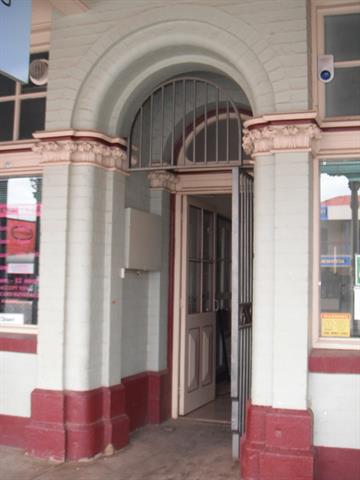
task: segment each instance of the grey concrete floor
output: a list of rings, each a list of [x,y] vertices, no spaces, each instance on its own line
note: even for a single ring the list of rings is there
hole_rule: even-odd
[[[231,454],[231,433],[228,425],[203,423],[185,419],[175,421],[171,420],[159,426],[147,426],[133,433],[128,446],[109,457],[101,457],[91,460],[79,462],[59,463],[53,463],[29,457],[21,450],[8,447],[0,447],[0,480],[125,480],[240,480],[239,464],[232,461]]]

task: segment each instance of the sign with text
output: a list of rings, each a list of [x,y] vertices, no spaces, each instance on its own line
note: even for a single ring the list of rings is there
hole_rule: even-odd
[[[351,256],[349,255],[321,255],[321,267],[350,267],[351,265]]]
[[[29,56],[30,52],[31,14],[31,0],[0,0],[0,72],[16,80],[26,83],[28,82]]]
[[[321,315],[321,335],[331,337],[350,337],[350,327],[351,315],[350,313],[332,312],[322,312]]]

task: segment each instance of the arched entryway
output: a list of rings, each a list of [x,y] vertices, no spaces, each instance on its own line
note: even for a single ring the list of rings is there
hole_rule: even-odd
[[[239,436],[244,431],[245,405],[250,393],[251,365],[252,256],[252,162],[242,152],[242,122],[251,115],[251,108],[244,92],[227,76],[208,72],[195,72],[190,75],[174,77],[155,87],[151,93],[142,103],[134,118],[129,137],[129,171],[134,172],[166,172],[175,178],[173,193],[175,198],[173,242],[169,260],[174,265],[172,273],[175,287],[170,293],[169,301],[172,318],[170,328],[172,335],[168,340],[170,346],[168,362],[171,366],[172,394],[172,416],[176,418],[196,411],[210,402],[220,402],[220,415],[211,406],[209,420],[232,422],[234,458],[238,456]],[[180,185],[192,178],[193,184],[189,192]],[[216,180],[220,172],[225,178],[224,186],[219,187]],[[219,392],[228,396],[228,401],[219,400]]]

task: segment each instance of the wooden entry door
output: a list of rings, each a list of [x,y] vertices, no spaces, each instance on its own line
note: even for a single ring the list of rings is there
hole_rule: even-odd
[[[215,399],[215,335],[216,331],[215,292],[215,221],[216,217],[214,212],[197,202],[189,201],[187,197],[183,197],[184,202],[183,233],[183,242],[182,321],[180,379],[180,394],[179,411],[180,415],[184,415]]]

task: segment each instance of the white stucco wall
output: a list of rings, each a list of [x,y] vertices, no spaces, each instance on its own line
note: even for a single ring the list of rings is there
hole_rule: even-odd
[[[146,173],[132,173],[126,180],[126,206],[154,213],[162,216],[161,255],[162,260],[161,271],[151,272],[142,271],[138,272],[127,270],[123,281],[122,326],[122,378],[149,370],[158,371],[166,368],[167,312],[168,284],[168,256],[169,234],[169,193],[149,190],[149,184]],[[146,242],[146,237],[142,240]]]
[[[90,10],[84,14],[65,17],[55,16],[51,44],[51,61],[47,108],[47,129],[58,129],[72,126],[76,128],[97,128],[111,134],[128,127],[123,119],[119,122],[119,113],[132,116],[134,104],[159,82],[173,75],[192,70],[197,66],[203,69],[207,66],[213,70],[225,73],[242,86],[256,114],[272,111],[306,110],[308,103],[307,81],[306,26],[306,0],[264,0],[255,2],[248,0],[227,1],[201,0],[191,4],[184,0],[170,0],[126,1],[108,0],[92,2]]]
[[[309,405],[313,412],[314,416],[314,445],[319,446],[345,448],[360,449],[360,375],[350,374],[337,374],[311,373],[309,376]]]
[[[37,374],[37,355],[11,352],[0,352],[0,414],[5,415],[10,415],[26,417],[30,417],[31,411],[31,391],[36,388]]]

